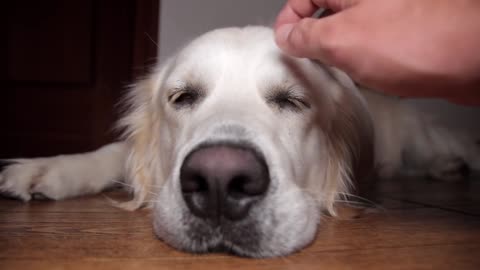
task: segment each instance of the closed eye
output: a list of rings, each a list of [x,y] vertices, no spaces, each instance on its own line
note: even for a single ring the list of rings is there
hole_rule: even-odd
[[[179,109],[191,107],[197,103],[200,99],[202,95],[200,91],[190,87],[184,87],[186,88],[179,89],[175,89],[168,97],[168,102],[172,104],[176,109]]]
[[[307,102],[304,97],[287,90],[288,91],[280,91],[273,93],[267,97],[267,102],[276,106],[281,110],[287,110],[285,109],[291,110],[295,112],[300,112],[311,107],[310,103]]]

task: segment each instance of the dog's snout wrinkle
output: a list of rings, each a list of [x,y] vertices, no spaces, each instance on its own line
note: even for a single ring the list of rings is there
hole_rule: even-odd
[[[226,123],[228,124],[223,124],[215,128],[214,133],[232,135],[236,137],[241,138],[246,137],[248,133],[246,129],[243,126],[231,123]]]
[[[251,207],[265,194],[268,189],[270,179],[268,169],[266,163],[263,158],[251,149],[232,145],[212,145],[195,150],[186,158],[181,168],[180,177],[182,192],[183,197],[190,211],[196,216],[216,221],[223,217],[233,221],[240,220],[246,217]]]

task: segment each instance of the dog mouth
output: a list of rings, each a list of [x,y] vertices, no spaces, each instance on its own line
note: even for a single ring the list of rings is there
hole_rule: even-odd
[[[257,257],[261,241],[261,217],[263,213],[264,202],[270,191],[270,172],[266,160],[261,152],[253,144],[243,141],[217,141],[198,144],[185,156],[179,169],[179,190],[182,209],[181,219],[177,222],[182,224],[181,232],[176,228],[165,228],[165,221],[155,219],[155,231],[159,237],[175,247],[185,251],[197,253],[214,252],[220,252],[242,256]]]
[[[257,225],[254,219],[247,219],[241,222],[224,219],[217,223],[213,224],[206,221],[197,219],[196,221],[192,221],[186,233],[187,234],[189,245],[179,247],[179,248],[189,252],[198,253],[207,253],[216,252],[248,257],[257,257],[261,254],[262,234]]]
[[[244,257],[267,257],[270,255],[262,255],[265,244],[266,235],[261,226],[262,206],[257,205],[249,210],[248,215],[240,220],[232,220],[223,216],[217,217],[213,219],[210,217],[199,217],[193,214],[186,209],[182,210],[177,216],[179,222],[172,226],[157,216],[154,220],[154,230],[158,238],[175,248],[186,252],[198,254],[213,253],[222,253]]]

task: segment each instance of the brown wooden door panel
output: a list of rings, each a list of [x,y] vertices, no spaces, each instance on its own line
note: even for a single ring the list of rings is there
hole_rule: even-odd
[[[143,74],[137,69],[156,56],[156,49],[150,38],[157,39],[159,1],[107,0],[71,0],[67,1],[53,0],[38,1],[25,0],[23,1],[9,1],[3,4],[2,33],[6,40],[2,46],[0,77],[2,81],[2,87],[0,91],[0,158],[23,156],[38,156],[87,151],[113,140],[112,126],[117,117],[115,107],[127,84],[132,82],[135,76]]]
[[[90,125],[87,121],[82,121],[82,119],[90,119],[92,110],[91,98],[85,94],[89,89],[62,90],[60,89],[38,89],[15,88],[1,94],[7,102],[3,102],[2,109],[9,117],[5,117],[2,123],[4,130],[3,134],[16,135],[26,133],[41,133],[45,131],[46,133],[79,134],[89,129]],[[77,121],[73,125],[72,121]]]
[[[10,1],[7,17],[7,79],[14,81],[64,82],[68,83],[89,83],[91,79],[93,56],[92,42],[93,38],[94,10],[92,1],[72,1],[50,0],[48,1]]]

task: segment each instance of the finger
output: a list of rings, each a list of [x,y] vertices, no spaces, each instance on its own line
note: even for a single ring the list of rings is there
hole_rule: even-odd
[[[335,12],[340,11],[354,5],[361,0],[289,0],[284,6],[277,17],[275,25],[275,29],[285,24],[297,23],[302,19],[307,17],[311,17],[318,9],[322,8],[329,9]]]
[[[330,65],[330,57],[332,45],[336,43],[335,39],[336,34],[334,33],[336,25],[335,21],[337,14],[320,20],[311,18],[307,18],[301,19],[298,23],[281,25],[277,30],[275,34],[275,39],[278,46],[286,53],[293,56],[310,58],[319,60]]]
[[[349,9],[358,4],[362,0],[290,0],[282,11],[285,19],[280,18],[275,29],[275,39],[279,47],[288,54],[293,56],[311,58],[319,60],[327,64],[338,65],[341,59],[334,55],[337,48],[335,48],[346,33],[338,33],[341,31],[352,30],[351,26],[345,27],[348,18],[355,9]],[[326,7],[330,9],[342,11],[320,19],[309,18],[319,7]]]
[[[275,28],[285,24],[297,23],[299,21],[303,18],[312,16],[318,8],[311,0],[289,0],[284,6],[277,17],[275,25]]]

